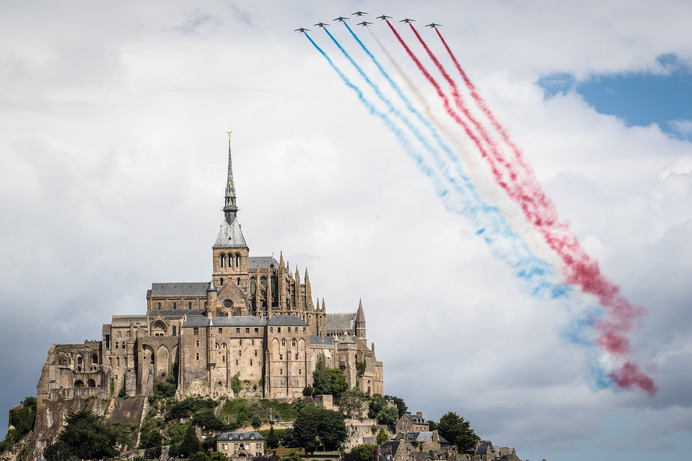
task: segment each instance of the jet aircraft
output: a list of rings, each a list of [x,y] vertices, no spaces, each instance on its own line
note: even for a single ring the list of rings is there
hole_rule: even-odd
[[[436,29],[436,28],[441,26],[441,24],[431,23],[427,25],[426,26],[426,27],[430,27],[434,29]]]
[[[391,18],[391,16],[381,15],[382,16],[378,16],[377,19],[386,20],[389,18]]]
[[[364,21],[363,22],[356,24],[358,25],[362,25],[360,26],[368,27],[366,26],[373,24],[370,22]]]
[[[345,17],[339,16],[341,17],[338,17],[332,20],[334,21],[345,22],[343,21],[350,19]]]
[[[320,22],[316,24],[313,25],[316,26],[323,28],[327,26],[328,26],[330,25],[322,22]]]
[[[295,30],[296,31],[297,31],[301,33],[306,33],[304,32],[311,30],[306,28],[301,27]]]
[[[362,16],[363,15],[368,14],[368,13],[360,11],[355,11],[357,12],[352,13],[352,15]]]
[[[409,23],[415,21],[414,19],[405,18],[405,19],[398,21],[400,22]]]

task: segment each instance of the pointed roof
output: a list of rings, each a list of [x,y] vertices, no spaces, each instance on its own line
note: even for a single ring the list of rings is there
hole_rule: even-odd
[[[238,211],[236,200],[236,195],[234,183],[233,178],[232,166],[231,145],[231,132],[227,132],[229,136],[228,147],[228,163],[227,182],[225,192],[225,198],[223,212],[234,212]]]
[[[228,166],[227,181],[225,192],[224,207],[224,219],[221,224],[219,233],[216,240],[214,247],[234,248],[247,248],[246,242],[242,233],[240,224],[237,219],[237,214],[238,208],[236,204],[236,193],[233,179],[231,150],[230,137],[230,132],[228,132],[229,136]]]
[[[356,315],[356,320],[355,318],[356,323],[366,322],[365,321],[364,313],[362,305],[362,300],[359,301],[359,306]]]

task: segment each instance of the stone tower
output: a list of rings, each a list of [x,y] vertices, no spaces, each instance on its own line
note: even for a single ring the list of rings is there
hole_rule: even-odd
[[[247,309],[246,296],[249,281],[248,272],[248,264],[249,250],[242,232],[237,216],[238,209],[232,168],[231,141],[229,133],[228,156],[228,170],[223,209],[224,215],[216,241],[212,247],[213,255],[213,263],[212,282],[217,289],[216,306],[212,305],[207,306],[213,315],[248,315]]]

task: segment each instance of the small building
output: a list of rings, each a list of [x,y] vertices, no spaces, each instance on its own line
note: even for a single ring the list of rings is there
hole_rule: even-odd
[[[422,412],[418,412],[415,414],[404,414],[396,423],[396,433],[423,432],[429,431],[429,427],[428,424],[422,416]]]
[[[222,453],[228,457],[249,457],[262,456],[265,454],[266,440],[262,435],[257,432],[241,432],[239,433],[227,432],[218,434],[216,440],[216,451]]]

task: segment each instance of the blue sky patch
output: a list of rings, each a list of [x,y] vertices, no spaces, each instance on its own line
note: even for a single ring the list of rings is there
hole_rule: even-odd
[[[663,131],[677,138],[692,140],[692,70],[690,66],[680,61],[675,54],[661,55],[657,60],[664,71],[657,73],[630,72],[617,74],[606,74],[594,75],[583,81],[577,81],[572,73],[555,73],[543,77],[536,82],[543,88],[546,99],[574,90],[583,97],[586,102],[600,113],[614,115],[620,118],[629,126],[637,125],[644,126],[657,123]]]

